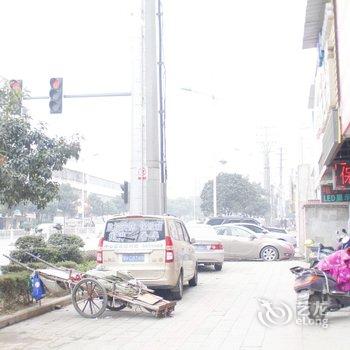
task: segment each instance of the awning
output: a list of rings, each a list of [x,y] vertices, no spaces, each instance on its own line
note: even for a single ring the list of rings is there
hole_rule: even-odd
[[[303,41],[303,49],[313,48],[318,46],[317,45],[320,31],[321,33],[324,18],[325,8],[326,3],[330,2],[330,0],[307,0],[307,3],[305,19]]]

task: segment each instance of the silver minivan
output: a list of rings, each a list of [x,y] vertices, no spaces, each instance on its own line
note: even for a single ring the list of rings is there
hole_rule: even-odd
[[[196,286],[198,276],[196,256],[187,231],[182,221],[175,217],[169,216],[117,216],[110,219],[106,223],[104,235],[100,240],[97,256],[97,263],[101,265],[100,268],[111,270],[129,271],[137,279],[141,281],[149,287],[155,289],[169,289],[173,298],[178,300],[182,298],[183,292],[183,285],[188,282],[190,286]]]

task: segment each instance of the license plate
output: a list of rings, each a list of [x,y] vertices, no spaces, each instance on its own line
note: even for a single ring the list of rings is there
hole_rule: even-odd
[[[210,250],[210,246],[206,245],[196,245],[195,248],[196,251],[206,251]]]
[[[122,262],[144,262],[144,254],[123,254],[122,257]]]

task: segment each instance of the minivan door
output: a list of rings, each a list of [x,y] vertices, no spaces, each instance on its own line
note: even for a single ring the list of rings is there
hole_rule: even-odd
[[[193,276],[193,267],[191,251],[189,249],[189,245],[193,249],[189,241],[189,238],[187,233],[180,222],[176,221],[175,223],[178,234],[180,238],[181,245],[181,249],[179,253],[180,256],[182,261],[183,273],[184,280],[187,280]]]

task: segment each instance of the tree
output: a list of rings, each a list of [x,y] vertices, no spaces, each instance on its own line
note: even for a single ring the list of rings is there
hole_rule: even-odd
[[[95,216],[101,216],[105,214],[105,209],[103,200],[97,195],[95,194],[90,194],[88,198],[88,203],[91,209],[91,214]]]
[[[186,219],[193,218],[193,202],[194,201],[189,198],[178,198],[174,199],[168,199],[167,206],[167,212],[172,215]]]
[[[88,202],[91,209],[91,214],[97,216],[107,215],[114,214],[118,214],[122,213],[126,211],[125,205],[123,201],[120,197],[116,197],[112,199],[106,200],[105,201],[95,194],[90,194],[88,198]]]
[[[32,119],[28,114],[16,115],[16,101],[18,101],[18,94],[11,90],[7,81],[2,81],[0,85],[0,194],[0,203],[6,204],[10,207],[23,202],[30,202],[34,204],[39,208],[43,208],[56,197],[59,187],[52,179],[53,171],[60,171],[70,158],[78,159],[80,150],[80,144],[76,135],[70,139],[59,137],[52,138],[47,135],[47,130],[45,124],[41,123],[37,126],[33,126]]]
[[[75,190],[68,184],[61,184],[58,195],[57,202],[57,209],[61,211],[64,215],[65,216],[72,217],[76,216],[78,203],[80,196],[77,190]]]
[[[217,177],[217,209],[219,215],[228,215],[239,214],[253,216],[260,216],[265,214],[269,209],[269,205],[266,194],[259,184],[249,182],[248,179],[239,174],[234,174],[220,173]],[[201,195],[202,202],[201,207],[202,211],[205,216],[209,216],[213,215],[213,181],[208,181],[204,186]]]

